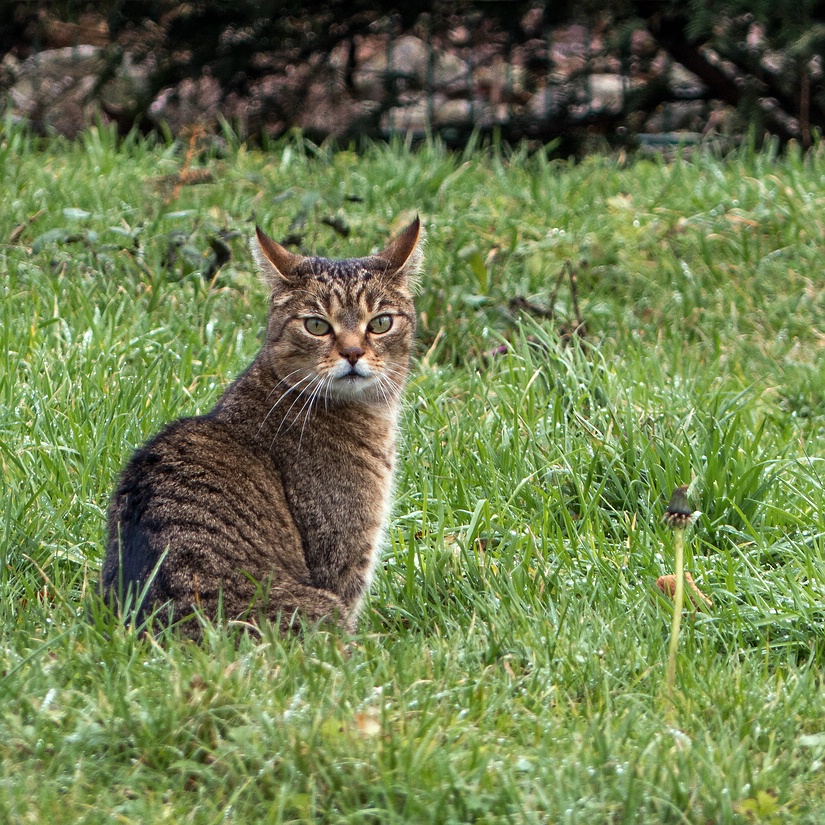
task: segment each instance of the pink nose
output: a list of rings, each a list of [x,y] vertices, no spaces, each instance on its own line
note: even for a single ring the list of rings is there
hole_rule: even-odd
[[[347,360],[353,367],[359,359],[364,355],[364,351],[362,348],[355,346],[351,346],[340,350],[340,355]]]

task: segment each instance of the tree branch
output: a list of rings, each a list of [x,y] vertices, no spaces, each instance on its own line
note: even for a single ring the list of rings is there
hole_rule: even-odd
[[[687,18],[681,14],[668,14],[663,11],[660,4],[643,0],[637,0],[636,6],[646,23],[648,30],[661,46],[679,63],[698,77],[718,97],[728,104],[738,107],[745,101],[746,95],[753,91],[757,79],[752,76],[732,75],[702,51],[704,43],[690,40],[687,34]],[[800,132],[793,113],[795,106],[789,112],[776,97],[771,94],[778,102],[779,112],[766,101],[757,99],[766,127],[786,140],[800,138]]]

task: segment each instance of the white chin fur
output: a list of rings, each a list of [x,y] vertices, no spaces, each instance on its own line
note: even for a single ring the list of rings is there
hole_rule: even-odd
[[[372,376],[365,376],[355,375],[351,377],[337,377],[333,379],[329,385],[328,394],[332,397],[343,399],[354,399],[361,398],[370,390],[375,386],[375,378]]]

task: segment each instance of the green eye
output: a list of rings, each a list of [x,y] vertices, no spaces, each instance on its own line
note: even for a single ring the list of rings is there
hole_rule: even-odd
[[[315,336],[323,336],[330,332],[330,324],[322,318],[315,317],[305,318],[304,323],[305,329],[311,334]]]
[[[368,324],[368,329],[371,333],[380,334],[387,332],[393,326],[393,316],[384,314],[386,315],[380,315],[372,319]]]

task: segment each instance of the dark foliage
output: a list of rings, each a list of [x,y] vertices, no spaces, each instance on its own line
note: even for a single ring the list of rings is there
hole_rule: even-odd
[[[822,64],[825,53],[825,4],[819,0],[729,0],[723,3],[700,0],[687,4],[668,0],[634,0],[634,7],[660,45],[676,60],[702,79],[715,96],[743,111],[750,121],[784,138],[800,138],[805,146],[810,145],[812,127],[825,128],[825,77]]]
[[[72,42],[102,44],[98,89],[128,61],[142,71],[139,91],[123,106],[101,99],[101,109],[125,131],[137,124],[146,130],[158,127],[150,109],[161,94],[176,100],[182,84],[209,83],[209,107],[196,97],[183,121],[201,112],[211,128],[218,114],[240,125],[241,132],[279,134],[296,125],[316,137],[386,134],[386,113],[396,107],[410,106],[413,92],[450,99],[470,101],[471,116],[443,131],[460,141],[475,127],[500,129],[504,137],[547,140],[578,130],[630,134],[639,131],[651,113],[682,99],[700,99],[706,103],[702,130],[714,131],[713,113],[720,105],[738,113],[737,130],[749,123],[761,131],[810,144],[813,132],[825,126],[825,3],[821,0],[726,0],[720,3],[709,0],[618,0],[612,3],[534,2],[527,0],[412,0],[400,6],[356,0],[327,0],[321,3],[256,0],[181,3],[176,0],[107,0],[92,9],[86,1],[13,4],[0,30],[0,52],[22,60],[40,50]],[[412,33],[431,48],[449,50],[471,66],[516,65],[528,78],[522,89],[506,93],[507,115],[472,121],[477,100],[491,103],[472,83],[445,91],[386,68],[380,90],[366,95],[356,81],[360,49]],[[558,68],[548,46],[556,28],[576,22],[598,33],[583,45],[585,66],[550,82]],[[645,31],[660,53],[689,70],[697,79],[699,91],[675,93],[654,57],[640,57],[633,39]],[[618,106],[585,106],[589,73],[626,72],[630,81]],[[547,87],[554,104],[539,111],[526,105],[527,97]],[[305,114],[321,100],[332,102],[313,118]],[[91,17],[98,21],[98,29],[83,26]],[[592,42],[598,42],[600,53],[591,53]],[[430,50],[428,73],[436,61]],[[7,71],[0,83],[12,83]]]

